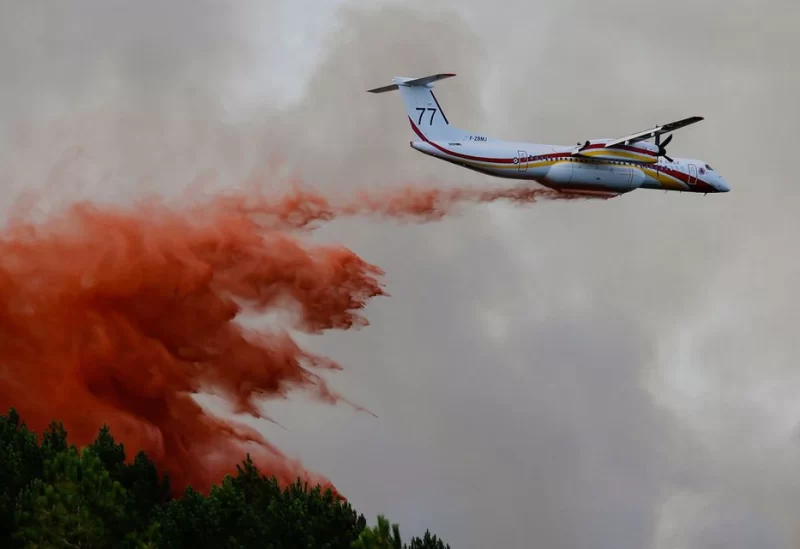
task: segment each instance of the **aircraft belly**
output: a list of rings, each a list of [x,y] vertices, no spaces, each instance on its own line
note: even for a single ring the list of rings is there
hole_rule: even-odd
[[[547,183],[559,186],[569,185],[573,178],[573,164],[570,162],[559,162],[549,167],[544,177]]]
[[[654,177],[643,172],[637,169],[638,170],[634,170],[634,177],[641,180],[640,187],[644,188],[657,189],[663,187],[657,177]]]
[[[643,171],[639,169],[635,169],[631,168],[632,170],[632,174],[631,185],[633,188],[637,188],[641,187],[648,178]]]
[[[644,174],[639,170],[634,170],[631,166],[622,164],[590,163],[574,163],[570,184],[575,185],[598,187],[624,192],[638,188],[644,181]]]

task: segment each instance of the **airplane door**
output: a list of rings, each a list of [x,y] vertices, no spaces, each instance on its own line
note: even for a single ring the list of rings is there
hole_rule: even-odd
[[[697,176],[697,170],[695,165],[693,164],[689,164],[689,175],[688,179],[689,185],[693,185],[692,186],[696,184]]]
[[[528,156],[526,151],[518,150],[518,171],[523,172],[527,170],[528,164]]]

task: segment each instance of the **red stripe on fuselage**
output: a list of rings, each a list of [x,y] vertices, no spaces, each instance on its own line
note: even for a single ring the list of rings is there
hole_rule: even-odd
[[[447,149],[427,139],[423,133],[419,129],[409,116],[409,121],[414,132],[424,141],[435,148],[449,155],[464,159],[483,162],[507,164],[513,163],[514,159],[512,158],[492,158],[473,156],[455,152]]]
[[[514,158],[495,158],[481,157],[459,153],[447,149],[429,140],[416,125],[410,117],[408,116],[410,125],[419,138],[430,145],[446,154],[463,159],[489,163],[508,164],[514,164]],[[653,169],[659,170],[696,189],[702,190],[706,192],[715,192],[714,188],[697,177],[694,184],[689,184],[689,175],[662,165],[650,166]],[[561,153],[551,153],[533,156],[538,159],[567,158],[571,157],[570,153],[563,152]],[[630,150],[634,150],[637,152],[643,152],[642,149],[638,149],[634,147],[626,147]],[[588,147],[591,148],[600,148],[604,145],[599,144]],[[648,154],[655,154],[648,151],[644,151]]]
[[[696,176],[694,183],[690,183],[690,175],[683,172],[673,169],[663,165],[659,165],[655,170],[660,171],[682,182],[695,189],[701,190],[705,192],[716,192],[716,189]]]
[[[447,154],[464,159],[483,162],[505,164],[514,164],[514,158],[493,158],[474,156],[456,152],[445,148],[429,140],[416,125],[409,116],[409,122],[413,130],[418,136],[422,140],[435,148]],[[569,152],[558,152],[539,155],[531,155],[537,159],[542,160],[557,158],[568,158],[572,156]],[[634,152],[654,156],[656,154],[649,151],[630,146],[621,146],[618,148]],[[602,148],[605,146],[600,144],[594,144],[583,150]],[[519,161],[527,161],[527,159],[523,160],[519,158]]]

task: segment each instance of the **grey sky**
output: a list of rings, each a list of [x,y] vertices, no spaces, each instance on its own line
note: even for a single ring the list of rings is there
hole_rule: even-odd
[[[176,193],[193,177],[213,169],[225,187],[245,177],[276,150],[294,160],[310,183],[334,189],[367,185],[389,186],[424,176],[476,185],[494,182],[414,153],[399,96],[363,93],[395,76],[454,71],[459,76],[436,87],[451,123],[499,136],[564,144],[631,131],[697,113],[707,120],[675,135],[669,153],[704,158],[727,177],[733,192],[711,197],[642,191],[607,202],[540,203],[523,208],[500,205],[470,207],[440,223],[421,225],[346,220],[327,225],[314,238],[341,242],[384,269],[390,298],[377,300],[366,309],[372,326],[357,332],[303,339],[343,364],[346,370],[327,377],[336,389],[378,414],[377,419],[344,406],[331,409],[298,395],[266,408],[288,431],[263,423],[270,440],[334,482],[371,521],[380,512],[401,523],[406,538],[430,528],[457,548],[506,547],[591,548],[792,547],[799,543],[795,510],[800,502],[796,345],[797,307],[792,297],[799,266],[794,254],[799,192],[790,172],[800,78],[796,61],[800,5],[791,1],[553,2],[453,2],[359,3],[340,13],[331,2],[208,3],[77,2],[66,8],[0,3],[0,68],[6,77],[0,91],[0,174],[6,206],[22,188],[50,183],[66,195],[121,199],[144,192]]]

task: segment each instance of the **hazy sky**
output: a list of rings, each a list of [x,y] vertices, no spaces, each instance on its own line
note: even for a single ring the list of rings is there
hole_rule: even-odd
[[[346,367],[328,378],[334,387],[379,416],[311,403],[302,395],[266,408],[287,430],[262,422],[270,440],[334,482],[371,521],[380,512],[399,522],[406,539],[429,528],[457,548],[503,547],[680,549],[692,547],[783,548],[800,544],[796,510],[800,504],[800,421],[796,286],[800,271],[795,252],[799,190],[792,175],[800,83],[798,67],[800,4],[790,0],[699,0],[590,2],[586,0],[480,2],[473,0],[390,2],[123,2],[21,3],[0,2],[0,182],[6,207],[24,188],[51,185],[64,195],[123,200],[142,192],[176,193],[194,177],[214,170],[223,186],[235,184],[275,152],[294,160],[306,179],[319,187],[390,186],[427,175],[452,183],[490,184],[484,177],[420,155],[407,146],[411,137],[399,95],[363,93],[398,76],[456,72],[458,77],[437,85],[437,95],[452,124],[501,137],[568,144],[589,138],[620,135],[686,116],[703,115],[706,121],[676,133],[669,154],[703,158],[726,177],[733,191],[720,196],[640,191],[609,201],[473,206],[442,222],[417,226],[354,220],[330,224],[314,238],[343,243],[386,270],[387,297],[367,307],[371,326],[358,332],[304,339]]]

